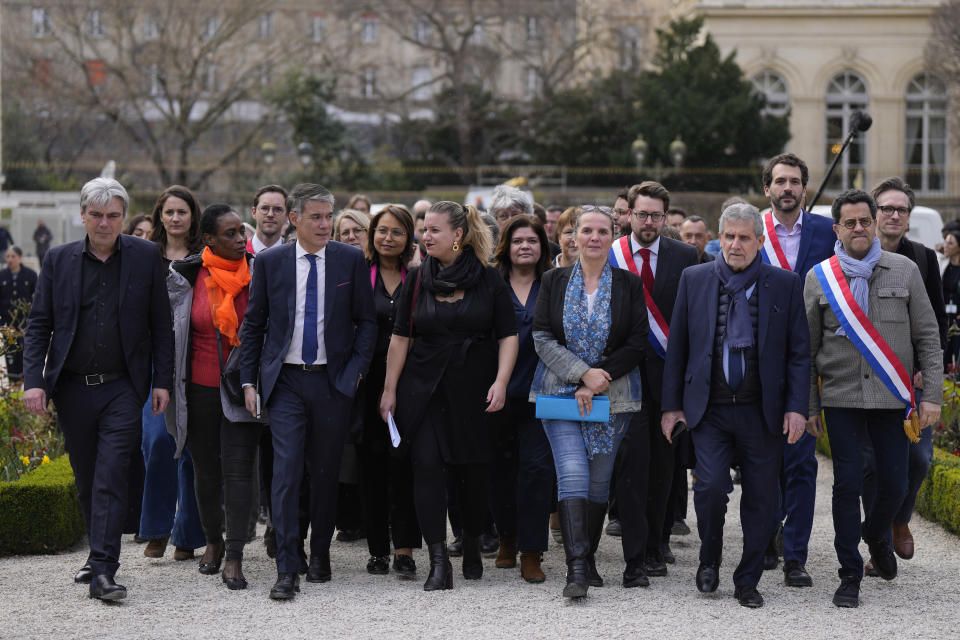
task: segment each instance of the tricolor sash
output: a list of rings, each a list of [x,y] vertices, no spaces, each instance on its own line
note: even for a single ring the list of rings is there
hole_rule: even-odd
[[[855,300],[843,273],[839,260],[836,256],[832,257],[814,266],[813,269],[830,306],[850,340],[865,359],[878,377],[892,394],[907,406],[906,417],[911,418],[915,404],[914,392],[909,373],[888,344],[882,337]]]
[[[669,327],[653,300],[652,293],[644,287],[644,291],[648,317],[649,330],[648,339],[655,353],[665,360],[669,333]],[[628,270],[640,277],[640,273],[631,250],[629,234],[614,242],[609,254],[610,262],[616,267]]]
[[[763,217],[765,234],[764,242],[761,252],[763,261],[768,264],[782,268],[788,271],[792,270],[775,231],[775,225],[772,211],[768,211]]]

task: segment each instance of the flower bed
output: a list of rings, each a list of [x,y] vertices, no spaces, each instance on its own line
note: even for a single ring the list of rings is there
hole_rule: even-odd
[[[79,504],[72,470],[67,456],[63,456],[27,472],[18,480],[11,482],[0,482],[0,555],[51,553],[73,547],[85,533],[84,523]]]

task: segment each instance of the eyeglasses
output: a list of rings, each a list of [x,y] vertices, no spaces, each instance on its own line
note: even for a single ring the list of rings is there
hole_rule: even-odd
[[[263,205],[258,207],[258,211],[262,214],[267,214],[272,213],[276,215],[283,215],[285,208],[280,206],[271,206]]]
[[[903,207],[896,207],[888,205],[878,206],[878,210],[882,213],[886,215],[891,216],[895,213],[901,217],[907,217],[911,212],[910,208]]]
[[[375,228],[375,234],[383,236],[390,235],[391,238],[400,239],[406,237],[407,233],[403,229],[395,228],[392,229],[382,226]]]
[[[367,229],[361,228],[349,228],[351,229],[341,230],[340,234],[342,238],[343,237],[359,236],[359,235],[367,233]]]
[[[860,218],[858,219],[849,219],[845,220],[841,223],[843,227],[849,230],[854,230],[858,224],[865,229],[869,228],[873,223],[873,219],[869,218]]]
[[[606,206],[585,205],[581,207],[583,212],[597,211],[608,214],[613,215],[615,211],[611,208]]]
[[[666,218],[666,214],[662,212],[653,212],[637,211],[633,211],[633,215],[641,222],[649,218],[652,222],[657,223]]]

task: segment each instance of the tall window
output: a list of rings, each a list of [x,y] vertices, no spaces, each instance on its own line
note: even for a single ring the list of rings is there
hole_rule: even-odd
[[[415,19],[413,27],[413,39],[417,42],[423,44],[429,43],[431,25],[428,18],[421,15]]]
[[[33,8],[31,12],[32,20],[32,35],[36,38],[42,38],[50,35],[51,31],[51,24],[50,15],[47,9],[43,8]]]
[[[539,31],[539,21],[538,16],[526,16],[526,41],[529,43],[535,43],[539,41],[540,34]]]
[[[258,39],[265,40],[270,38],[273,34],[274,16],[273,12],[266,12],[260,16],[258,23],[258,29],[257,33]]]
[[[946,86],[940,77],[930,74],[924,73],[914,77],[908,85],[906,92],[906,113],[905,160],[908,182],[925,192],[937,192],[946,190],[947,140],[947,93]]]
[[[528,67],[525,72],[525,98],[529,100],[539,97],[542,92],[542,77],[536,68],[532,67]]]
[[[312,15],[310,19],[310,40],[314,43],[322,43],[326,36],[326,17],[323,15]]]
[[[376,15],[370,14],[365,14],[361,16],[361,42],[365,44],[371,44],[376,43],[378,36],[378,23]]]
[[[834,76],[828,84],[825,97],[826,107],[825,111],[826,123],[825,160],[828,166],[838,151],[850,129],[852,113],[858,110],[865,110],[869,103],[868,89],[863,78],[854,72],[848,71]],[[865,140],[866,132],[856,135],[826,187],[831,190],[842,190],[854,187],[866,189],[865,178]]]
[[[620,29],[617,34],[618,44],[618,65],[621,70],[632,70],[638,68],[640,61],[640,53],[641,37],[638,29],[633,24]]]
[[[143,30],[143,39],[149,41],[158,39],[160,34],[160,26],[158,18],[154,15],[148,14],[144,17]]]
[[[781,75],[773,71],[766,70],[759,73],[752,78],[752,84],[756,93],[766,98],[766,104],[763,113],[775,116],[783,116],[788,113],[790,104],[790,97],[788,85]]]
[[[360,90],[360,97],[370,99],[376,97],[376,69],[373,67],[367,67],[363,69]]]
[[[86,27],[87,35],[93,38],[103,38],[105,35],[105,31],[103,21],[103,11],[98,9],[86,11]]]
[[[202,70],[201,83],[201,88],[204,93],[213,93],[217,91],[218,87],[217,69],[216,65],[209,63],[204,66]]]
[[[149,65],[147,70],[148,84],[148,91],[150,96],[161,96],[163,92],[161,75],[159,67],[156,63]]]
[[[417,66],[412,69],[412,85],[413,87],[412,98],[416,100],[428,100],[431,96],[431,89],[430,82],[432,78],[431,69],[427,66]]]
[[[219,16],[210,16],[205,21],[202,36],[203,39],[208,40],[214,38],[222,25],[222,18]]]

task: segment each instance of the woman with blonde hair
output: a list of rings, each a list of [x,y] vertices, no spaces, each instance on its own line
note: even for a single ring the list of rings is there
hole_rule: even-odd
[[[479,539],[487,522],[489,466],[493,459],[493,446],[485,416],[504,407],[509,382],[518,352],[517,327],[510,293],[498,270],[485,264],[491,252],[491,235],[474,207],[443,200],[433,205],[426,215],[423,242],[428,254],[422,265],[407,276],[402,289],[388,354],[384,388],[380,404],[381,417],[388,423],[395,418],[402,440],[409,448],[414,470],[414,501],[420,526],[429,551],[430,571],[424,590],[452,589],[452,569],[445,544],[447,480],[448,473],[460,496],[464,529],[463,544],[463,574],[466,579],[481,579],[483,570]]]
[[[345,243],[365,251],[368,243],[368,232],[370,224],[370,219],[369,215],[361,211],[348,208],[343,210],[338,214],[334,227],[334,241]]]

